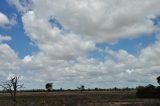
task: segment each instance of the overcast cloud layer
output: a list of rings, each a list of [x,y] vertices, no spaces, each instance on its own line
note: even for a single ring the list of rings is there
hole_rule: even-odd
[[[113,51],[112,49],[101,49],[96,47],[96,42],[114,43],[119,40],[125,38],[133,39],[146,34],[151,36],[154,32],[158,33],[159,27],[155,25],[151,19],[153,19],[160,15],[159,0],[121,0],[50,0],[33,0],[29,2],[26,1],[20,2],[20,0],[9,0],[10,4],[14,4],[21,14],[25,32],[39,50],[36,54],[24,56],[24,59],[20,59],[14,51],[4,41],[12,39],[7,36],[0,36],[0,53],[3,53],[0,57],[0,65],[2,69],[7,71],[1,71],[3,77],[7,76],[10,69],[17,73],[21,70],[22,75],[26,83],[30,81],[37,83],[53,82],[59,87],[75,87],[79,84],[87,84],[93,87],[99,86],[104,87],[115,86],[114,83],[124,84],[116,86],[135,86],[141,84],[152,83],[156,84],[155,79],[160,72],[160,40],[158,34],[156,42],[140,50],[138,55],[131,54],[124,50]],[[87,54],[92,51],[98,51],[103,52],[106,56],[104,60],[98,60],[95,58],[87,58]],[[4,14],[0,13],[0,26],[3,26],[9,23],[9,19]],[[60,24],[58,27],[49,21],[55,19]],[[62,28],[58,28],[61,24]],[[113,85],[106,85],[109,83]]]

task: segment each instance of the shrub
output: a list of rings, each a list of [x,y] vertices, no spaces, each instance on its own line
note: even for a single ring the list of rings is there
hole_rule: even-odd
[[[160,87],[156,87],[150,84],[148,85],[144,87],[145,86],[141,86],[137,87],[137,89],[136,96],[140,98],[160,98]]]

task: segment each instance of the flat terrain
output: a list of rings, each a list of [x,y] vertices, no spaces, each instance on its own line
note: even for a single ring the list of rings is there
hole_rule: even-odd
[[[81,91],[62,91],[60,92],[21,92],[17,93],[17,105],[15,106],[160,106],[160,99],[144,99],[136,98],[136,92],[134,91],[85,91],[82,93],[79,92]],[[8,93],[0,93],[0,106],[13,106],[13,104]]]

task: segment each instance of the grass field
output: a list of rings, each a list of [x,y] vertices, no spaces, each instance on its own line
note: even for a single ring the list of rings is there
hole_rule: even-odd
[[[15,106],[160,106],[160,99],[142,99],[136,98],[135,91],[85,91],[82,93],[81,93],[78,91],[63,91],[61,92],[49,92],[51,93],[45,92],[19,92],[17,95],[17,105]],[[13,106],[10,96],[8,93],[0,93],[0,106]]]

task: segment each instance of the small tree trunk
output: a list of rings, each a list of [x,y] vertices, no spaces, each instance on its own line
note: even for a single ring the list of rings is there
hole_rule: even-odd
[[[17,87],[17,78],[16,76],[13,82],[12,80],[13,88],[13,101],[15,105],[16,103],[16,99]]]
[[[16,97],[17,87],[17,83],[15,83],[14,86],[14,97],[13,95],[14,99],[14,102],[16,102]]]

